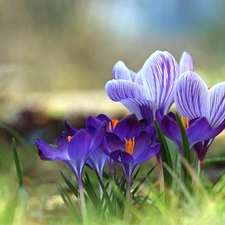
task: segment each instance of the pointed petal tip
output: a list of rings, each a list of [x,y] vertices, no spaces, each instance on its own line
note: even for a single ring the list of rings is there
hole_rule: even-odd
[[[184,73],[186,71],[194,71],[194,65],[192,57],[189,53],[184,51],[181,56],[179,64],[180,72],[180,74]]]

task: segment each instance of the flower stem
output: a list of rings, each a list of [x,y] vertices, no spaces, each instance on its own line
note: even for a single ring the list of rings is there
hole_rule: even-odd
[[[132,177],[131,175],[127,175],[126,178],[126,200],[128,204],[131,204],[131,199],[132,201],[131,195],[130,191],[131,192]],[[129,221],[129,215],[130,217],[129,212],[129,208],[125,206],[124,213],[124,221],[128,221],[127,222]]]
[[[160,193],[164,192],[164,174],[163,170],[162,159],[161,154],[157,154],[156,157],[158,162],[159,168],[159,181],[160,189]]]
[[[203,160],[198,160],[198,174],[200,174],[202,170],[203,162]]]
[[[84,191],[82,179],[80,176],[77,180],[78,184],[79,193],[80,193],[79,199],[80,203],[80,208],[83,224],[83,225],[87,225],[87,219],[86,206],[85,202]]]
[[[99,181],[99,193],[100,201],[102,199],[103,195],[103,190],[101,185]],[[102,172],[101,174],[100,172],[99,176],[101,181],[103,182]]]

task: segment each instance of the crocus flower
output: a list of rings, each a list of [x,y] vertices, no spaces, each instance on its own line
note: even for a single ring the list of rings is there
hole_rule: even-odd
[[[143,129],[136,115],[132,114],[124,118],[118,122],[114,129],[114,133],[107,133],[104,140],[103,144],[103,148],[109,158],[116,162],[120,164],[125,174],[126,180],[126,199],[130,202],[130,190],[132,182],[132,177],[133,173],[140,163],[144,162],[155,156],[160,150],[160,145],[156,139],[155,129],[153,125],[151,125]],[[129,211],[125,210],[125,218],[127,215]]]
[[[77,179],[80,180],[82,175],[82,171],[85,163],[88,157],[101,145],[105,132],[105,127],[104,123],[98,120],[94,117],[89,116],[86,121],[86,129],[77,130],[74,128],[66,121],[66,126],[70,134],[63,132],[59,137],[57,141],[57,148],[55,148],[49,144],[42,140],[38,139],[35,141],[39,151],[39,155],[41,159],[46,160],[63,161],[74,173]]]
[[[219,127],[213,129],[210,125],[205,117],[201,117],[199,118],[193,119],[185,123],[185,120],[183,120],[183,125],[186,131],[186,134],[188,138],[190,148],[194,147],[196,144],[213,138],[217,135],[223,130],[223,126],[219,126]],[[171,112],[167,115],[164,115],[161,121],[160,126],[163,132],[168,138],[174,142],[178,149],[181,154],[182,154],[182,140],[178,123],[177,123],[175,115]]]
[[[123,62],[119,61],[113,68],[113,80],[107,81],[105,88],[106,94],[114,101],[120,102],[128,108],[131,112],[136,114],[139,119],[144,118],[151,124],[153,122],[157,108],[161,115],[165,115],[174,101],[174,90],[175,82],[181,72],[188,70],[193,70],[193,65],[191,57],[187,52],[182,54],[179,67],[173,56],[167,52],[157,51],[151,55],[137,74],[127,68]]]
[[[202,170],[202,164],[208,149],[210,146],[214,138],[224,129],[225,125],[225,82],[221,82],[210,88],[208,88],[204,81],[195,73],[190,71],[182,74],[178,79],[176,83],[175,92],[175,103],[178,111],[187,124],[189,120],[189,126],[186,127],[188,138],[189,136],[190,147],[194,146],[196,152],[198,156],[199,162],[199,169]],[[166,134],[174,137],[170,139],[180,139],[175,123],[168,125],[169,118],[164,124],[168,128],[166,128],[169,132]],[[178,146],[181,144],[177,144]]]
[[[109,157],[121,165],[123,169],[126,176],[131,176],[140,163],[148,160],[154,156],[159,152],[160,144],[156,141],[155,134],[155,127],[151,125],[142,130],[138,119],[133,113],[120,121],[115,128],[113,133],[108,133],[104,139],[103,146],[104,150]]]
[[[83,220],[86,218],[86,214],[84,196],[82,180],[82,172],[87,159],[101,144],[105,133],[105,127],[104,123],[101,123],[93,117],[88,117],[86,124],[86,129],[77,130],[71,126],[69,127],[71,132],[70,134],[66,133],[67,132],[62,132],[57,141],[57,147],[54,147],[46,142],[40,139],[36,139],[36,144],[38,148],[39,155],[42,160],[61,161],[63,162],[72,170],[76,177],[80,194],[81,209]]]

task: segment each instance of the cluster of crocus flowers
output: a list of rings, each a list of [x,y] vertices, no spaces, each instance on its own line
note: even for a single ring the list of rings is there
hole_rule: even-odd
[[[131,112],[136,114],[139,119],[144,117],[151,125],[156,118],[160,124],[162,130],[166,136],[174,142],[182,155],[182,141],[179,127],[174,114],[168,111],[171,105],[175,103],[177,110],[181,117],[189,142],[190,148],[194,148],[197,154],[199,161],[199,169],[201,170],[206,153],[213,140],[225,128],[225,82],[222,82],[210,88],[209,89],[202,79],[193,71],[194,69],[192,58],[188,53],[184,52],[181,57],[179,65],[171,54],[167,52],[156,51],[146,61],[137,74],[127,68],[123,62],[119,61],[113,68],[113,79],[107,82],[105,88],[106,92],[110,99],[120,102],[126,106]]]
[[[113,69],[113,79],[106,83],[105,90],[110,99],[114,101],[120,102],[128,108],[131,112],[136,114],[139,119],[143,118],[152,124],[156,114],[157,109],[161,115],[165,115],[174,101],[174,94],[175,82],[181,73],[189,70],[193,70],[193,66],[191,57],[188,53],[184,52],[180,60],[179,65],[173,56],[169,52],[155,51],[146,61],[141,69],[136,73],[128,69],[124,63],[120,61],[116,63]]]
[[[66,120],[65,125],[68,131],[69,132],[62,132],[58,138],[56,148],[41,139],[36,139],[36,144],[38,148],[39,155],[42,160],[62,161],[70,168],[75,175],[78,184],[78,188],[80,192],[81,210],[84,218],[85,214],[84,194],[82,178],[82,173],[85,165],[87,165],[97,172],[101,180],[105,165],[109,162],[110,166],[110,172],[113,172],[116,163],[120,164],[124,171],[127,182],[127,196],[130,196],[130,189],[133,173],[140,163],[144,162],[155,156],[160,151],[160,145],[156,137],[156,133],[153,126],[149,126],[145,120],[139,121],[136,115],[132,114],[124,118],[120,121],[116,120],[111,120],[105,115],[102,114],[96,117],[91,116],[86,119],[86,128],[78,130],[72,126]]]
[[[62,132],[58,138],[56,148],[42,140],[37,139],[36,144],[38,148],[39,155],[42,160],[62,161],[70,168],[75,175],[80,193],[81,211],[84,219],[85,215],[85,203],[82,176],[84,166],[87,165],[93,169],[98,175],[101,180],[103,180],[103,172],[107,163],[109,166],[109,172],[113,173],[117,163],[121,166],[125,176],[126,182],[126,196],[129,201],[133,174],[140,164],[156,156],[160,166],[162,167],[162,162],[160,156],[160,150],[161,146],[158,140],[154,123],[156,119],[165,136],[173,141],[177,147],[180,154],[183,153],[182,137],[180,127],[177,122],[175,114],[169,112],[170,106],[174,103],[179,114],[188,139],[190,151],[193,147],[197,154],[199,162],[199,171],[202,170],[202,165],[207,152],[215,137],[225,129],[225,82],[222,82],[210,88],[208,88],[204,81],[195,73],[192,58],[188,53],[184,52],[181,57],[179,64],[171,54],[167,52],[157,51],[149,57],[140,70],[136,73],[128,69],[123,62],[119,61],[113,68],[113,79],[106,83],[105,90],[110,99],[114,101],[120,102],[128,108],[132,114],[125,117],[119,121],[115,119],[112,120],[102,113],[96,117],[91,116],[87,118],[85,128],[78,130],[71,125],[66,120],[65,125],[68,132]]]

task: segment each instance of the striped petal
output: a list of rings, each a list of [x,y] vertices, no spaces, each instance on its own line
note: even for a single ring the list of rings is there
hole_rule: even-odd
[[[106,93],[111,100],[116,101],[120,101],[124,99],[131,98],[142,100],[147,98],[145,96],[146,91],[145,91],[144,87],[136,83],[130,81],[124,80],[111,80],[106,83],[105,88]]]
[[[132,78],[133,72],[128,69],[125,64],[121,61],[117,62],[113,68],[112,76],[114,80],[115,79],[118,80],[119,79],[132,81]]]
[[[178,76],[178,65],[175,59],[170,53],[166,52],[157,51],[151,55],[148,59],[143,66],[141,70],[142,75],[143,85],[148,92],[149,98],[156,102],[161,114],[165,114],[167,112],[174,100],[173,95],[175,82]]]
[[[189,71],[182,74],[178,79],[176,83],[175,91],[175,95],[174,95],[176,106],[181,116],[189,117],[188,118],[189,120],[194,119],[200,117],[206,117],[207,112],[208,108],[207,102],[208,94],[208,90],[207,86],[201,78],[196,73],[192,72]]]
[[[192,58],[190,54],[186,52],[183,52],[183,53],[180,59],[179,66],[179,70],[180,74],[181,74],[187,71],[194,71],[194,67]]]
[[[207,117],[210,124],[213,128],[214,128],[218,126],[225,121],[225,82],[222,82],[215,85],[209,90],[209,108]]]
[[[149,100],[138,100],[130,98],[122,100],[121,101],[121,102],[130,112],[135,113],[139,120],[143,118],[147,120],[150,125],[153,121],[156,109],[156,107],[157,107],[155,103]]]

